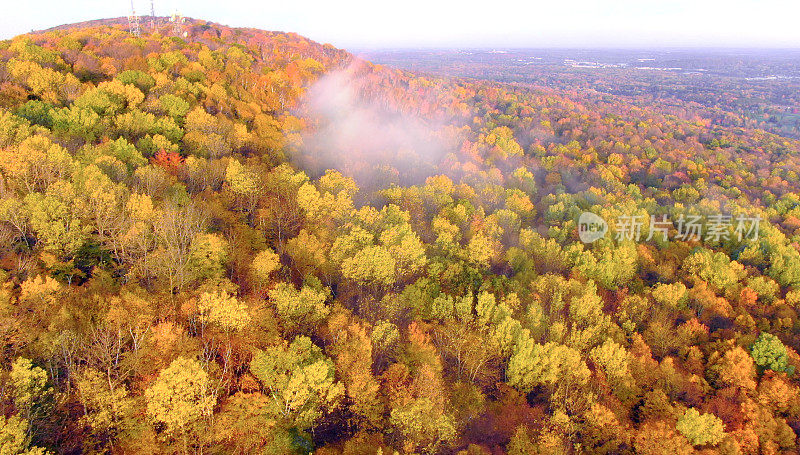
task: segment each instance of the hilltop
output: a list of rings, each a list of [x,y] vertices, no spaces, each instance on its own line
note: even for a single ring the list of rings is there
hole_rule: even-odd
[[[389,453],[528,454],[561,453],[775,453],[796,451],[800,414],[798,310],[800,299],[800,141],[753,128],[719,125],[679,105],[661,109],[590,91],[415,74],[371,63],[335,47],[289,33],[237,28],[191,19],[177,37],[166,22],[137,38],[128,33],[125,18],[62,26],[0,42],[0,397],[3,450],[12,453]],[[585,244],[578,224],[588,211],[609,225],[606,236]],[[686,235],[689,219],[703,226],[699,236]]]

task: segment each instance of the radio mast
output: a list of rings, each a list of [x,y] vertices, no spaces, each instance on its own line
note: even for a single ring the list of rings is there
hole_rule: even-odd
[[[128,17],[129,29],[130,33],[137,37],[141,35],[140,25],[139,22],[139,18],[136,14],[134,6],[133,0],[129,3],[131,4],[131,13]]]
[[[183,30],[183,25],[186,19],[176,11],[171,17],[169,21],[173,23],[173,35],[181,37],[186,37],[188,33]]]
[[[151,6],[150,4],[151,8],[150,25],[151,31],[155,31],[155,21],[154,4],[154,0],[150,0]]]

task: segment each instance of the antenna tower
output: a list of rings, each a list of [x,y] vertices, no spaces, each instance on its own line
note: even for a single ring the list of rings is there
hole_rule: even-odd
[[[173,34],[176,36],[185,36],[186,34],[183,29],[183,25],[186,19],[176,11],[171,17],[169,21],[173,23]]]
[[[151,31],[155,31],[155,21],[154,4],[154,0],[149,1],[151,5],[150,25]]]
[[[131,0],[131,14],[128,16],[129,30],[134,36],[139,37],[141,34],[139,19],[135,12],[133,0]]]

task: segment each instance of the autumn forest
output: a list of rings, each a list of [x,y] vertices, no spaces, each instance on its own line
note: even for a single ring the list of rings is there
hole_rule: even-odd
[[[800,451],[800,355],[800,143],[786,113],[777,124],[772,84],[752,89],[772,101],[755,120],[738,104],[678,96],[665,103],[590,89],[588,72],[575,73],[582,85],[525,78],[498,80],[477,70],[465,75],[403,70],[292,34],[226,26],[190,19],[177,37],[168,23],[134,37],[124,18],[64,26],[0,42],[0,454],[316,454],[320,455],[787,454]],[[608,225],[604,236],[586,241],[586,213]]]

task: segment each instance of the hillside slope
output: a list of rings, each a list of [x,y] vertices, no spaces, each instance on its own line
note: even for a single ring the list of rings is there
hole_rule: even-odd
[[[665,115],[607,97],[481,81],[420,76],[365,62],[346,52],[290,33],[231,28],[199,20],[188,20],[185,36],[175,37],[166,23],[136,39],[122,19],[64,26],[0,42],[0,338],[2,345],[1,429],[10,453],[44,449],[59,453],[509,453],[789,453],[796,449],[800,415],[798,309],[800,302],[800,142],[757,130],[711,126],[700,118]],[[594,243],[582,243],[577,222],[586,211],[608,222],[609,233]],[[689,220],[702,223],[698,238],[686,234]]]

